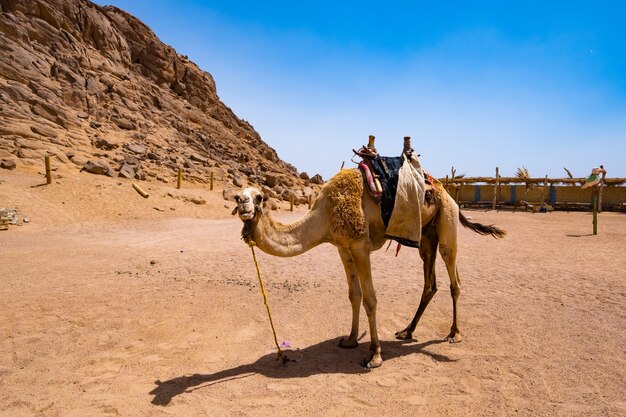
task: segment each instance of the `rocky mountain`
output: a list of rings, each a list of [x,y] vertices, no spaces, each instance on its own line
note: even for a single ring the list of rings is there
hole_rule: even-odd
[[[94,173],[144,180],[172,181],[180,166],[188,180],[207,183],[211,171],[219,178],[240,186],[250,183],[261,185],[273,196],[287,198],[293,192],[303,197],[302,190],[321,183],[321,177],[298,173],[295,167],[281,160],[274,149],[267,145],[249,123],[239,118],[218,98],[215,82],[211,75],[164,43],[142,21],[115,7],[102,7],[85,0],[0,0],[0,157],[5,167],[40,164],[44,155],[53,156],[53,164],[72,166]]]

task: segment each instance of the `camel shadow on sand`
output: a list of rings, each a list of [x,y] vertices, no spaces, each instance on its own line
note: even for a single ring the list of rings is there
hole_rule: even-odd
[[[358,374],[370,372],[358,363],[365,355],[369,343],[360,344],[357,349],[341,349],[337,347],[337,339],[332,339],[298,350],[287,350],[283,352],[289,360],[284,363],[277,361],[275,353],[264,355],[254,362],[227,369],[210,374],[196,374],[188,376],[180,376],[165,381],[155,380],[156,387],[149,393],[154,396],[151,404],[164,406],[170,403],[176,396],[214,385],[248,377],[254,374],[260,374],[270,378],[300,378],[320,374],[340,373],[345,374]],[[383,356],[386,361],[399,357],[415,354],[428,355],[434,362],[456,362],[452,358],[426,350],[428,346],[441,343],[448,343],[441,339],[418,343],[411,341],[381,341]]]

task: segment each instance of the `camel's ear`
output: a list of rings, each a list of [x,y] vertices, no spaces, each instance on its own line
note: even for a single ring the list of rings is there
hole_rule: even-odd
[[[263,194],[263,200],[264,202],[269,200],[269,196],[267,194]]]
[[[231,214],[234,215],[236,215],[238,211],[238,206],[234,208]]]
[[[261,202],[265,201],[265,196],[260,194],[257,194],[255,197],[255,202],[258,204],[263,203]]]

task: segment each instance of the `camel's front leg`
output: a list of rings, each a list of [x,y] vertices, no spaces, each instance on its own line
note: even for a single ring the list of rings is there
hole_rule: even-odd
[[[364,367],[371,368],[382,366],[381,346],[378,337],[376,321],[376,309],[377,301],[372,279],[370,259],[370,249],[365,245],[361,245],[364,246],[350,251],[356,267],[363,296],[363,304],[368,317],[371,339],[369,350],[370,350],[368,357],[361,362]]]
[[[357,342],[359,323],[359,318],[361,299],[361,289],[356,268],[350,252],[342,248],[338,248],[339,253],[345,270],[349,291],[349,297],[352,309],[352,321],[350,334],[347,339],[342,337],[339,342],[339,346],[343,348],[354,348],[358,346],[358,340]]]
[[[435,268],[435,264],[438,242],[438,236],[436,228],[431,226],[424,230],[423,229],[419,252],[423,261],[424,285],[420,303],[414,317],[408,326],[395,334],[396,338],[402,340],[410,340],[419,321],[429,303],[435,294],[437,290]]]

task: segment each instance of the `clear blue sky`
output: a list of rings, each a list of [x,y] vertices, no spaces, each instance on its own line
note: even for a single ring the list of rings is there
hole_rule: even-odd
[[[151,27],[158,37],[214,76],[219,96],[240,117],[250,122],[281,158],[310,174],[319,173],[328,180],[345,160],[348,167],[352,149],[366,143],[368,134],[376,135],[379,152],[389,155],[400,154],[403,136],[410,135],[425,167],[435,176],[446,176],[452,166],[469,176],[493,175],[497,165],[502,175],[511,176],[523,164],[533,176],[565,176],[564,165],[576,176],[588,176],[592,167],[603,163],[610,177],[626,177],[626,2],[579,1],[455,1],[443,2],[409,1],[385,2],[320,0],[309,2],[247,1],[171,1],[109,0],[98,4],[112,4],[129,12]]]

